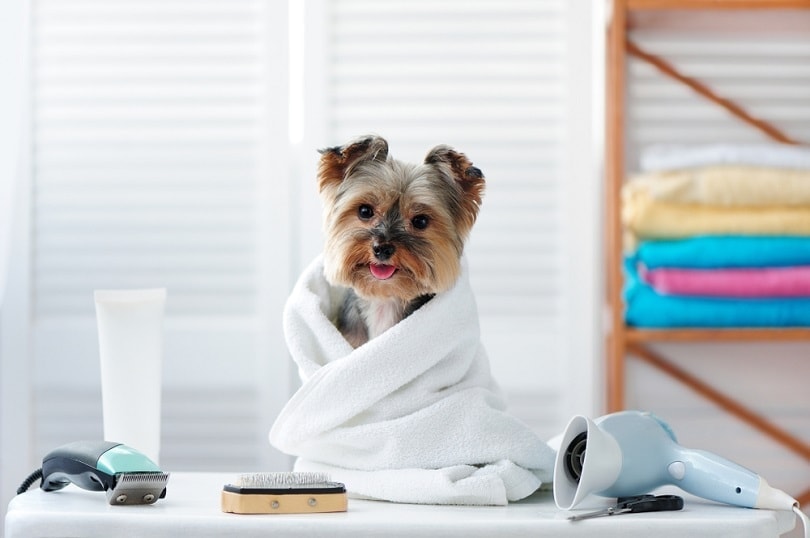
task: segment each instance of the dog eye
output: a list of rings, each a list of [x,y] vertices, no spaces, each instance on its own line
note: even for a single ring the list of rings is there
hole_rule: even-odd
[[[371,219],[374,215],[374,210],[369,204],[364,204],[359,207],[358,212],[358,217],[362,220],[367,220]]]
[[[429,222],[429,218],[425,215],[418,215],[412,218],[411,222],[414,228],[421,230],[427,229]]]

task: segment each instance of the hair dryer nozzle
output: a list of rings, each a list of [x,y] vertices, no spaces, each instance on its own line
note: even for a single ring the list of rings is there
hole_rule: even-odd
[[[598,428],[593,421],[583,416],[575,416],[567,426],[556,456],[553,487],[555,502],[560,509],[570,510],[590,493],[603,490],[611,486],[617,478],[622,468],[622,454],[617,441],[610,435]]]

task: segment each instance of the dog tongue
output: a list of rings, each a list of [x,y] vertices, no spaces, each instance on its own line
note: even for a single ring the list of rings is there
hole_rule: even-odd
[[[370,271],[374,277],[380,280],[385,280],[389,278],[393,275],[396,270],[396,267],[392,265],[376,264],[370,264]]]

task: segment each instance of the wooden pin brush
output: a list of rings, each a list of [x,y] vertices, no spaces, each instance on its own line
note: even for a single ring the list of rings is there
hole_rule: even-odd
[[[242,514],[269,514],[274,513],[283,514],[341,512],[347,511],[347,495],[345,485],[338,482],[332,482],[326,473],[289,472],[280,473],[260,473],[239,475],[236,484],[226,484],[223,488],[221,499],[222,512]]]

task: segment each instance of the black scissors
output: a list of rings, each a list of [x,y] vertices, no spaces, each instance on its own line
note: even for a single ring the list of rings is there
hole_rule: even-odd
[[[675,495],[661,495],[657,496],[649,494],[629,497],[621,497],[617,499],[617,503],[607,508],[592,512],[572,516],[567,519],[574,521],[598,517],[634,513],[662,511],[670,511],[681,510],[683,507],[683,498]]]

